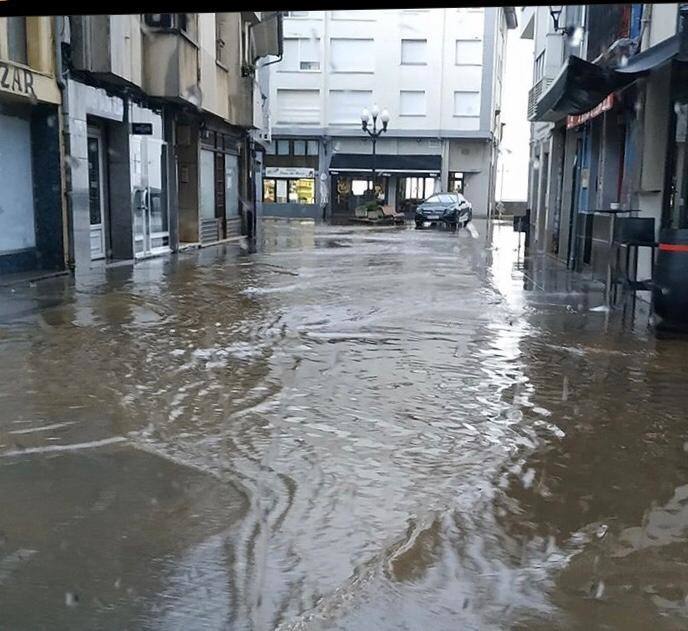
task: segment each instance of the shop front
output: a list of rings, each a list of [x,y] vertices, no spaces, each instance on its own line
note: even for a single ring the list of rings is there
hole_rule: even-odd
[[[10,61],[0,61],[0,154],[3,158],[0,170],[0,187],[3,192],[0,208],[0,273],[36,271],[56,271],[65,269],[62,203],[61,160],[59,133],[59,106],[61,95],[53,78],[22,65],[16,65]]]
[[[325,188],[327,176],[319,172],[320,156],[320,142],[313,138],[278,138],[273,140],[267,148],[262,176],[263,180],[263,215],[267,217],[307,218],[319,221],[323,219],[323,209],[327,195]]]
[[[177,121],[177,144],[179,207],[179,236],[181,245],[211,244],[242,234],[240,183],[242,135],[229,126],[214,122],[203,121],[195,117],[180,116]]]
[[[105,261],[138,259],[170,252],[172,247],[170,229],[168,185],[168,145],[164,138],[163,113],[142,99],[136,102],[109,94],[105,90],[70,79],[68,83],[69,105],[69,132],[70,156],[68,172],[71,189],[71,261],[78,272]]]
[[[396,155],[390,154],[376,155],[374,165],[372,154],[351,154],[337,153],[332,158],[330,165],[332,200],[330,217],[333,222],[346,221],[354,215],[355,208],[369,199],[373,188],[373,165],[375,169],[375,185],[376,197],[382,204],[392,206],[399,212],[412,216],[415,206],[440,189],[441,155]]]

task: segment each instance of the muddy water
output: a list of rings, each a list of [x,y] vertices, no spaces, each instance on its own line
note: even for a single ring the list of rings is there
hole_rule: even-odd
[[[688,624],[688,445],[686,341],[655,341],[644,327],[645,320],[602,310],[599,289],[541,260],[519,263],[514,234],[506,226],[486,240],[484,224],[458,234],[398,229],[333,228],[266,222],[263,248],[255,255],[228,246],[86,275],[74,285],[60,280],[1,292],[0,335],[0,629],[74,628],[153,629],[471,629],[686,628]]]

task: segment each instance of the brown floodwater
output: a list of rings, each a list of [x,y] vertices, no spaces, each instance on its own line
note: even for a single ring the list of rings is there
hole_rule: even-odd
[[[258,253],[229,245],[99,270],[77,277],[0,289],[0,629],[348,629],[686,629],[688,618],[688,341],[654,339],[644,311],[605,310],[599,286],[540,257],[525,258],[509,225],[452,232],[314,226],[311,222],[265,222]]]

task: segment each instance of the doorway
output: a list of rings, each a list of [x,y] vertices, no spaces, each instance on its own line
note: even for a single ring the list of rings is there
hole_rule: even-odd
[[[107,248],[107,237],[106,233],[107,217],[107,196],[106,186],[104,134],[101,128],[89,125],[87,133],[88,177],[89,213],[89,228],[91,261],[106,258]]]
[[[166,146],[164,142],[156,138],[132,136],[130,140],[132,155],[132,178],[134,217],[134,255],[138,258],[169,252],[169,224],[165,180]]]

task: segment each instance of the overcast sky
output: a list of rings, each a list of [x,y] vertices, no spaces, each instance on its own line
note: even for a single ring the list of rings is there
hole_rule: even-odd
[[[502,122],[506,123],[501,147],[504,163],[498,162],[496,199],[508,201],[525,201],[527,197],[530,127],[527,118],[527,100],[532,81],[533,56],[533,41],[520,39],[518,29],[508,31],[505,73],[502,101]],[[502,171],[504,177],[502,182]]]

